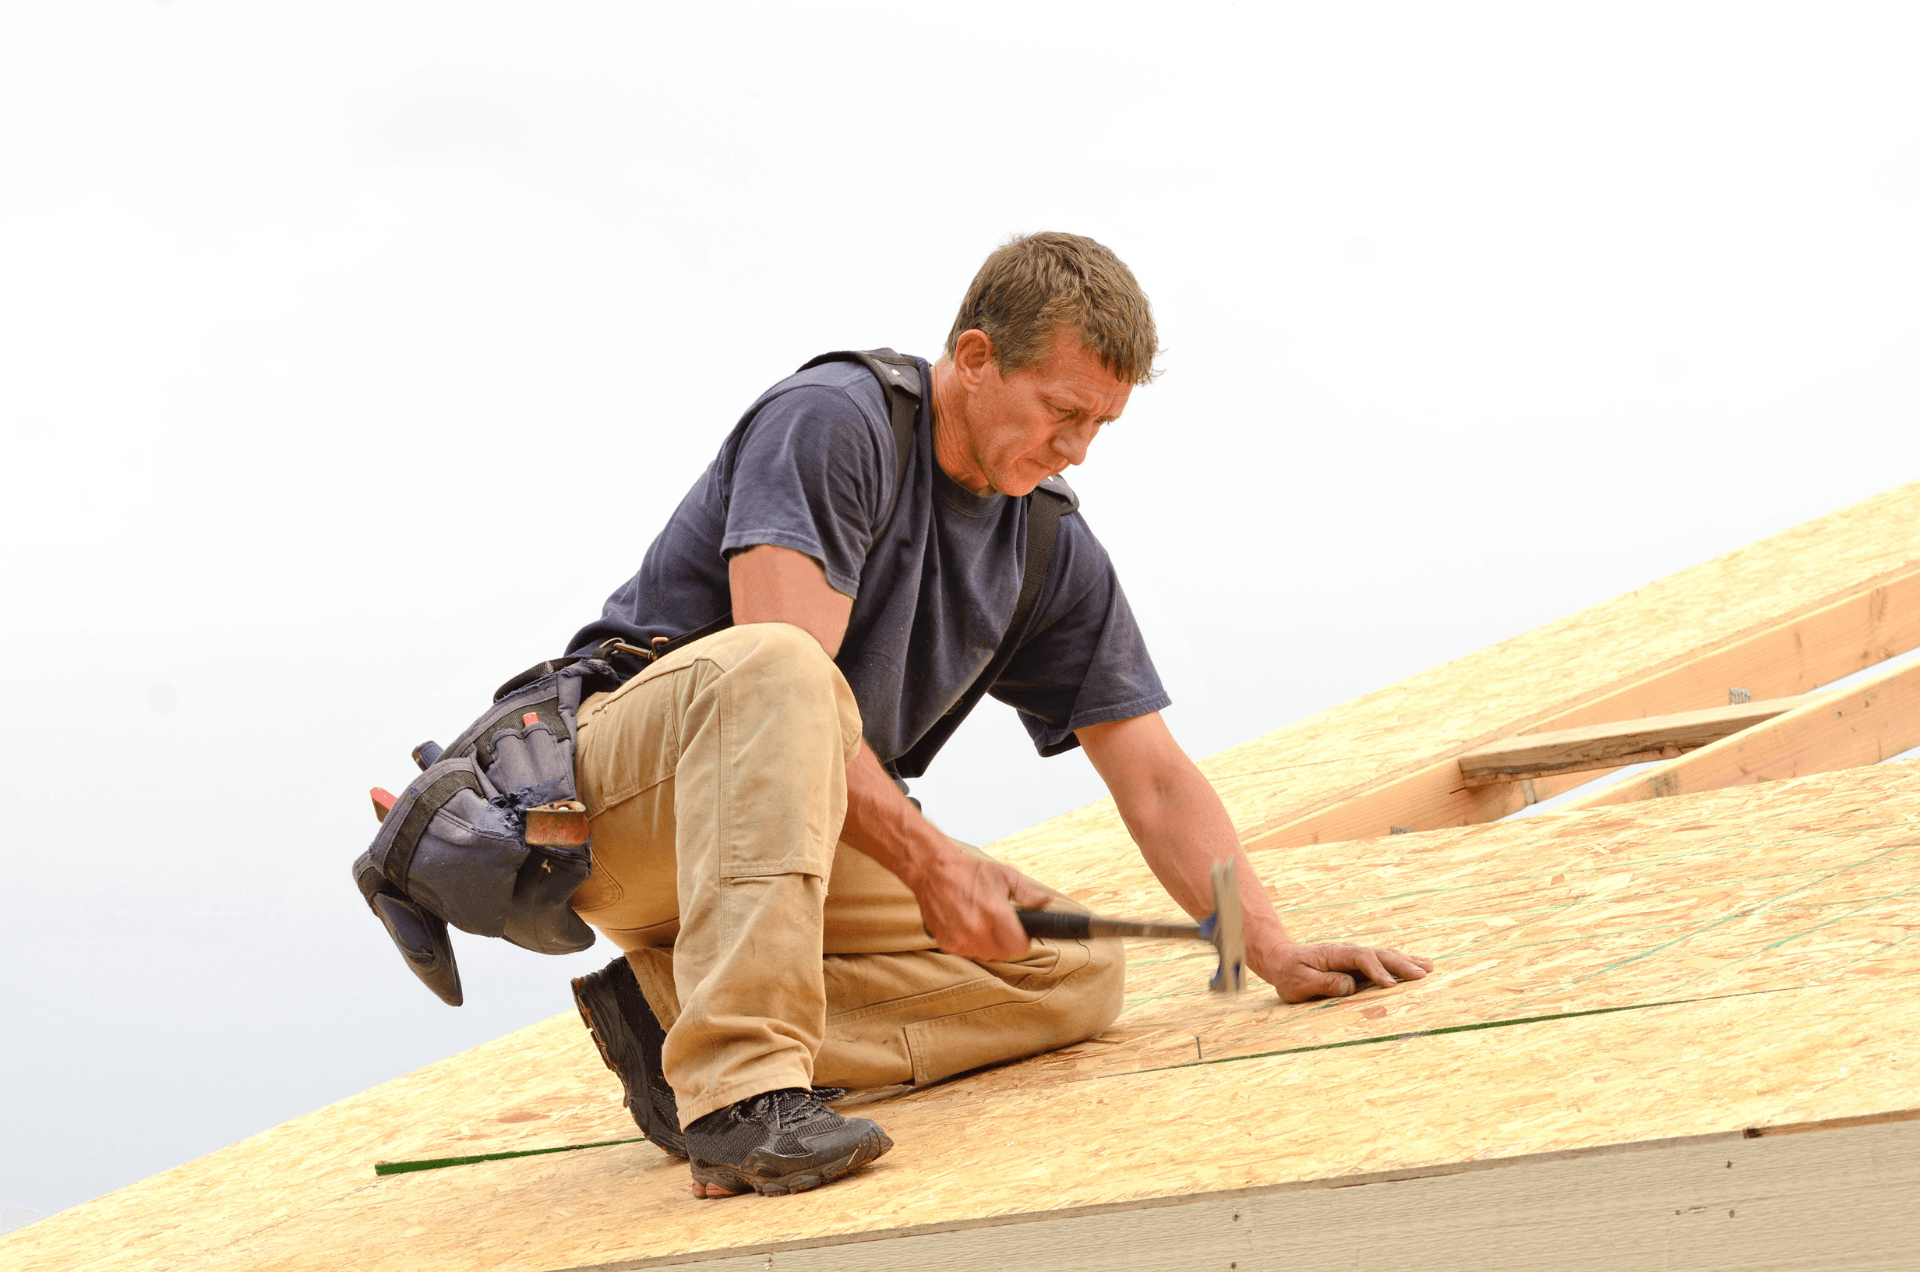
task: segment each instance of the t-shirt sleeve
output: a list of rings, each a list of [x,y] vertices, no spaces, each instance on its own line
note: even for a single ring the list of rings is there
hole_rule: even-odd
[[[1086,726],[1147,714],[1170,705],[1112,564],[1103,548],[1077,513],[1063,518],[1042,601],[1019,649],[991,690],[994,697],[1015,707],[1041,756],[1058,755],[1079,745],[1074,731]]]
[[[846,391],[834,386],[801,385],[776,394],[762,405],[740,435],[726,478],[726,523],[720,551],[727,556],[757,545],[776,545],[802,552],[821,564],[830,587],[849,597],[858,596],[861,574],[874,534],[885,514],[885,498],[892,493],[896,461],[882,453],[873,421]]]

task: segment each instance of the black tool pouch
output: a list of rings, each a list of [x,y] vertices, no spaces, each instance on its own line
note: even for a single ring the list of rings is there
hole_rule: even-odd
[[[589,693],[621,683],[613,668],[599,657],[543,663],[506,683],[491,709],[444,751],[429,742],[414,752],[423,772],[393,801],[370,848],[353,864],[356,885],[416,976],[450,1006],[462,1003],[462,990],[447,925],[472,934],[499,938],[544,954],[566,954],[591,947],[595,935],[567,903],[592,869],[584,807],[578,803],[573,769],[579,706]]]

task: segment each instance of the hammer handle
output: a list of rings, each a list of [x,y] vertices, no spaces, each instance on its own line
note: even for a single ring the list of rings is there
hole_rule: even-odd
[[[1137,922],[1066,912],[1020,910],[1015,913],[1020,925],[1030,938],[1083,939],[1102,937],[1174,938],[1195,939],[1201,937],[1199,925],[1187,923]]]

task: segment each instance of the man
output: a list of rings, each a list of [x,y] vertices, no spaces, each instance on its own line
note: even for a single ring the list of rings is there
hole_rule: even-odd
[[[1049,232],[1014,240],[990,256],[970,287],[938,364],[912,363],[923,393],[903,476],[885,389],[865,364],[829,361],[775,384],[748,411],[599,620],[575,635],[576,654],[616,636],[638,647],[722,623],[713,633],[667,649],[621,686],[582,704],[576,770],[593,829],[594,870],[572,905],[626,956],[574,985],[581,1013],[649,1139],[690,1161],[695,1196],[801,1191],[866,1165],[892,1145],[872,1120],[842,1118],[827,1105],[843,1089],[926,1082],[1096,1036],[1118,1016],[1125,964],[1117,942],[1030,941],[1012,908],[1075,905],[938,830],[908,798],[895,766],[988,667],[1015,613],[1031,511],[1025,495],[1085,456],[1151,371],[1157,344],[1148,303],[1131,273],[1108,249],[1086,238]],[[1063,516],[1033,611],[992,693],[1016,707],[1042,755],[1084,746],[1156,877],[1196,919],[1211,912],[1210,866],[1223,857],[1238,863],[1250,968],[1289,1001],[1351,992],[1355,973],[1383,986],[1425,975],[1431,963],[1383,948],[1293,945],[1245,859],[1222,804],[1159,717],[1168,702],[1104,550],[1078,513]]]

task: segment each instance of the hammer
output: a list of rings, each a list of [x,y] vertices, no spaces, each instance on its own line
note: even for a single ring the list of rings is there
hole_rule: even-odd
[[[1222,860],[1211,869],[1216,910],[1200,923],[1133,921],[1055,911],[1016,911],[1016,917],[1030,938],[1081,939],[1112,937],[1196,939],[1215,946],[1220,964],[1208,987],[1215,993],[1237,995],[1244,990],[1245,949],[1240,898],[1234,863]]]

